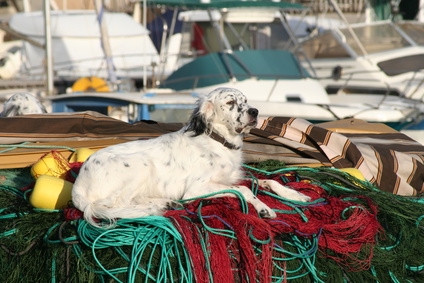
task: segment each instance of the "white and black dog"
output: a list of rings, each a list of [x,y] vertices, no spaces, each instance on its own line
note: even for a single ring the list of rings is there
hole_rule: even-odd
[[[102,226],[93,218],[106,219],[112,226],[117,218],[134,218],[150,215],[161,215],[164,210],[175,205],[177,200],[194,198],[228,189],[235,189],[241,192],[245,199],[253,205],[261,217],[270,218],[276,217],[276,213],[259,199],[247,187],[236,185],[243,179],[242,164],[242,153],[243,135],[249,132],[257,124],[258,110],[249,106],[245,97],[240,91],[230,88],[218,88],[206,96],[199,99],[198,104],[186,126],[177,132],[166,134],[154,139],[133,141],[111,146],[98,151],[89,157],[82,166],[73,188],[72,195],[73,204],[84,213],[84,219],[95,226]],[[269,188],[282,197],[299,201],[308,201],[309,197],[271,180],[260,180],[260,186]]]
[[[47,111],[43,104],[33,95],[27,92],[23,92],[21,93],[17,93],[13,95],[8,99],[5,102],[3,106],[3,110],[0,114],[0,117],[8,117],[24,115],[29,114],[38,114],[47,113]]]

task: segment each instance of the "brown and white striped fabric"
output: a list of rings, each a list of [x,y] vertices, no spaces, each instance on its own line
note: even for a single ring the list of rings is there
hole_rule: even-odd
[[[378,186],[382,190],[401,195],[416,195],[422,192],[424,188],[424,146],[399,132],[383,133],[360,133],[340,134],[312,124],[304,119],[280,117],[270,117],[251,131],[251,135],[246,140],[246,155],[250,161],[268,159],[277,159],[296,165],[296,161],[300,164],[302,159],[308,160],[304,163],[319,163],[325,166],[332,166],[336,168],[358,168],[366,179]],[[267,144],[272,153],[260,152],[261,144]]]

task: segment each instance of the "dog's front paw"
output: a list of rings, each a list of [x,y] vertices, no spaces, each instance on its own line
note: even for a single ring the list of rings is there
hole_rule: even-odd
[[[281,184],[274,180],[259,180],[259,185],[264,188],[268,189],[272,191],[281,197],[291,200],[302,202],[306,202],[310,201],[310,197],[303,194],[295,190],[285,186]]]
[[[277,215],[276,214],[272,209],[268,208],[264,208],[259,211],[259,213],[260,217],[265,218],[276,218]]]
[[[301,202],[308,202],[312,199],[310,197],[299,192],[293,190],[292,194],[291,195],[290,199],[293,200]]]

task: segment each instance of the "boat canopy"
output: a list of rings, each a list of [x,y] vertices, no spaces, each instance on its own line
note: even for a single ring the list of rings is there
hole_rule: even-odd
[[[65,11],[51,11],[51,31],[52,37],[61,37],[94,38],[98,39],[100,36],[100,29],[97,14],[92,10],[69,10]],[[124,13],[105,13],[104,16],[108,30],[108,36],[113,37],[144,36],[149,36],[149,31],[144,27],[134,21],[132,17]],[[44,39],[44,14],[40,11],[35,12],[21,13],[16,14],[10,19],[10,23],[11,28],[21,34],[32,37]]]
[[[51,31],[53,66],[57,78],[67,78],[73,80],[87,76],[95,76],[107,79],[108,75],[106,69],[105,56],[101,41],[102,36],[96,12],[92,10],[72,10],[70,11],[51,11]],[[152,63],[159,63],[159,55],[149,35],[149,31],[126,13],[113,13],[105,12],[102,19],[107,26],[109,43],[111,48],[111,55],[117,76],[124,78],[142,78],[145,70],[149,77],[152,72]],[[44,20],[43,12],[32,12],[30,13],[16,13],[10,20],[9,25],[12,30],[43,45],[45,41]],[[32,76],[44,76],[45,70],[44,66],[45,50],[28,42],[22,42],[22,54],[25,59],[21,67],[21,73]]]
[[[245,80],[253,77],[258,79],[267,80],[278,80],[279,78],[290,79],[299,79],[311,76],[299,63],[291,52],[284,50],[246,50],[244,51],[235,51],[230,53],[224,52],[218,52],[199,57],[191,62],[183,66],[170,75],[161,85],[161,87],[170,88],[177,90],[184,90],[221,84],[233,80]]]

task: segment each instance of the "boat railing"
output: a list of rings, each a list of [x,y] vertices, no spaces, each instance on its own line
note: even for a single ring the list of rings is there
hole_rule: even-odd
[[[207,74],[201,75],[188,76],[172,79],[168,79],[162,82],[161,86],[166,88],[168,84],[169,85],[179,83],[183,83],[192,81],[191,86],[192,90],[199,87],[202,87],[201,82],[203,80],[219,79],[227,81],[240,81],[251,78],[255,78],[259,80],[263,79],[264,80],[273,80],[277,83],[280,80],[299,79],[299,76],[281,75],[273,75],[261,74],[260,76],[256,76],[244,73],[231,73],[231,75],[227,74]]]
[[[365,75],[370,74],[382,73],[383,72],[378,70],[372,71],[353,71],[349,72],[339,71],[335,71],[336,68],[333,68],[333,72],[330,76],[313,77],[321,81],[331,79],[333,83],[328,83],[326,87],[327,91],[330,94],[338,93],[336,92],[341,91],[348,93],[362,93],[377,94],[395,96],[403,96],[402,91],[398,89],[393,87],[388,83],[380,79]],[[315,70],[319,70],[316,67]],[[362,87],[367,86],[369,87]]]
[[[363,78],[358,78],[354,76],[375,73],[383,73],[383,71],[351,72],[345,73],[343,74],[348,77],[340,80],[346,80],[342,88],[348,88],[349,83],[352,83],[357,81],[364,82],[378,82],[387,87],[385,93],[392,95],[408,97],[415,97],[415,93],[419,92],[420,88],[424,87],[424,70],[418,70],[413,72],[413,76],[409,77],[409,78],[402,81],[402,85],[405,85],[403,89],[394,88],[389,82],[377,79]],[[422,93],[420,99],[424,98],[424,93]]]
[[[83,59],[74,59],[67,61],[55,62],[55,72],[66,70],[78,72],[85,71],[89,72],[93,72],[93,75],[96,75],[95,72],[103,68],[102,61],[104,60],[104,56],[100,56],[96,57],[92,57]],[[45,67],[43,64],[37,65],[32,65],[29,67],[24,61],[22,73],[44,72]],[[151,64],[146,64],[147,68],[152,67],[152,62],[157,61],[157,54],[153,53],[149,54],[145,53],[144,56],[146,62],[151,61]],[[82,63],[97,62],[95,61],[102,63],[95,68],[82,68],[82,66],[78,66],[78,68],[76,68],[77,65]],[[139,58],[141,55],[133,53],[135,54],[114,55],[114,59],[118,60],[121,58],[126,58],[128,61],[128,57],[132,57]],[[137,67],[143,67],[144,64],[141,64]],[[131,71],[134,67],[129,68]]]
[[[369,85],[372,83],[378,83],[387,87],[385,91],[380,92],[380,94],[385,93],[389,90],[392,95],[403,96],[409,88],[416,88],[412,91],[408,91],[409,96],[418,91],[424,84],[424,70],[417,70],[413,72],[413,76],[409,77],[401,82],[405,85],[405,89],[397,89],[390,85],[390,83],[380,79],[376,76],[369,76],[367,75],[386,74],[381,70],[355,71],[346,71],[339,66],[333,67],[312,67],[309,61],[305,61],[307,70],[314,76],[312,77],[321,81],[326,80],[333,80],[333,87],[337,85],[339,88],[348,89],[352,89],[355,84],[360,82],[363,85]],[[322,70],[329,70],[329,76],[320,76],[316,75],[320,70],[322,74]],[[371,85],[369,89],[372,89]]]
[[[415,72],[411,78],[404,81],[406,83],[405,86],[405,92],[408,88],[412,88],[414,89],[408,92],[408,97],[414,97],[416,93],[418,93],[420,89],[424,86],[424,70],[419,70]],[[424,100],[424,93],[421,93],[421,95],[418,99],[422,100],[423,98]],[[422,74],[421,76],[417,78],[417,74]]]

